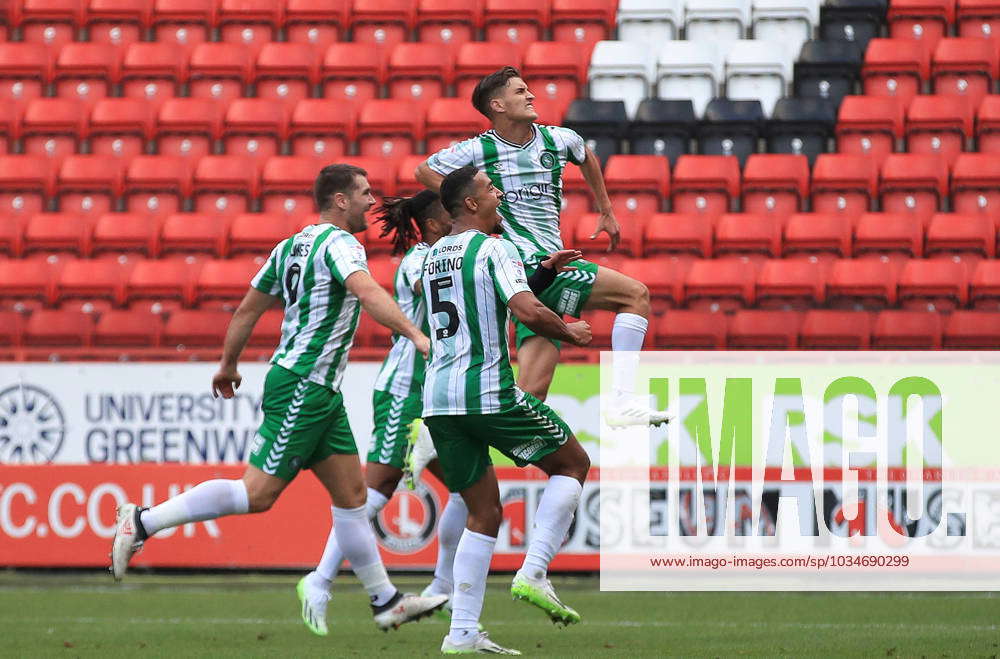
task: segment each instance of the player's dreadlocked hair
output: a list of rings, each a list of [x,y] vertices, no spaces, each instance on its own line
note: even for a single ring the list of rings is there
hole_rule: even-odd
[[[431,216],[435,204],[439,199],[438,193],[428,190],[424,190],[411,197],[385,197],[381,206],[377,211],[378,215],[377,220],[382,223],[381,238],[393,234],[393,254],[401,255],[405,253],[408,248],[420,240],[424,231],[425,223]]]

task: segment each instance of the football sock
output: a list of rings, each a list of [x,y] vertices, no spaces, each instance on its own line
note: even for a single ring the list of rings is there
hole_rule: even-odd
[[[249,509],[248,494],[244,482],[239,479],[234,480],[216,479],[200,483],[191,489],[141,513],[140,522],[148,535],[152,535],[160,530],[188,523],[214,519],[222,516],[247,513]]]
[[[381,606],[390,600],[396,593],[395,587],[391,584],[378,552],[374,535],[366,507],[347,509],[334,507],[334,531],[337,542],[344,556],[351,564],[354,572],[369,595],[373,606]]]
[[[331,528],[323,555],[315,571],[322,579],[326,580],[328,587],[337,574],[344,557],[337,540],[335,529]],[[367,494],[366,510],[369,519],[373,519],[389,500],[377,490],[368,487]],[[335,512],[337,508],[331,507],[334,512],[334,518],[336,518]]]
[[[449,638],[457,643],[467,643],[478,634],[478,624],[482,610],[488,571],[495,544],[497,539],[465,529],[457,546],[454,564],[454,578],[456,586],[454,590]]]
[[[618,313],[615,318],[612,330],[612,350],[617,353],[628,352],[637,352],[641,350],[648,327],[648,321],[645,317],[631,313]],[[612,392],[618,397],[635,393],[635,378],[639,360],[637,354],[613,354]]]
[[[558,475],[549,478],[536,513],[531,537],[525,559],[520,571],[523,575],[536,580],[544,578],[547,573],[548,566],[561,546],[577,508],[582,491],[582,486],[575,478]]]
[[[437,594],[451,595],[454,589],[453,584],[453,569],[457,547],[464,530],[468,513],[466,505],[460,494],[452,492],[442,514],[438,529],[439,544],[436,567],[434,573],[434,578],[429,588],[430,592]]]

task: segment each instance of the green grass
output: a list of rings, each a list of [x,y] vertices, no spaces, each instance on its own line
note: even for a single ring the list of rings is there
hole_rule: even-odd
[[[952,657],[997,656],[1000,650],[1000,596],[984,593],[601,593],[595,577],[567,577],[554,580],[559,595],[583,615],[583,623],[566,629],[555,628],[541,611],[509,597],[509,577],[491,577],[482,621],[495,640],[535,657],[777,656],[945,656]],[[340,577],[329,611],[330,637],[315,637],[300,623],[294,586],[299,575],[136,575],[117,585],[105,574],[0,572],[0,657],[41,656],[156,657],[160,656],[417,657],[436,656],[447,624],[432,618],[383,635],[373,627],[365,596],[352,577]],[[427,582],[424,578],[396,577],[399,587],[417,591]]]

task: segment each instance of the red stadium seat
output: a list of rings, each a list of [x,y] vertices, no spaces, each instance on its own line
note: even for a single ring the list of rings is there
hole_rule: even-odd
[[[941,348],[942,323],[940,314],[920,311],[901,311],[887,310],[879,313],[876,319],[872,336],[872,349],[911,349],[933,350]]]
[[[946,213],[933,215],[926,233],[926,252],[928,256],[936,255],[961,256],[970,255],[993,259],[996,254],[996,227],[991,219],[978,215],[962,215]]]
[[[22,247],[25,218],[16,215],[12,216],[4,216],[0,223],[0,254],[7,256],[20,257]]]
[[[520,68],[522,59],[521,50],[516,45],[505,43],[483,43],[472,42],[463,44],[459,49],[456,61],[455,77],[456,97],[470,99],[472,91],[478,82],[485,76],[503,67],[508,65]]]
[[[904,107],[898,98],[883,96],[845,96],[840,106],[836,128],[838,152],[866,155],[882,163],[886,156],[894,151],[895,142],[903,137]]]
[[[687,307],[694,310],[715,311],[728,311],[753,305],[756,279],[756,269],[752,264],[740,259],[694,260],[684,283],[684,300]]]
[[[446,45],[437,43],[400,43],[393,47],[389,57],[387,83],[390,98],[425,104],[444,95],[453,78],[454,72],[454,54],[452,49]]]
[[[795,311],[778,311],[738,310],[729,322],[727,335],[727,346],[732,349],[776,349],[783,350],[794,349],[798,344],[799,328],[802,322],[802,314]]]
[[[124,45],[140,41],[150,24],[152,5],[151,0],[88,0],[85,15],[85,23],[90,41],[110,43],[114,45]]]
[[[285,29],[288,42],[305,43],[313,46],[322,52],[331,44],[337,42],[346,31],[351,2],[347,0],[291,0],[287,0],[285,11]]]
[[[443,43],[452,47],[474,40],[478,29],[482,25],[483,3],[479,0],[470,3],[465,0],[419,0],[417,11],[416,26],[419,43]]]
[[[265,256],[282,240],[292,235],[294,230],[286,214],[269,214],[251,213],[235,216],[230,224],[229,235],[229,252],[231,256],[243,254],[252,254]]]
[[[20,0],[17,4],[20,10],[17,20],[23,41],[43,44],[53,47],[58,47],[73,40],[83,22],[84,3],[79,0]]]
[[[896,305],[897,281],[894,268],[891,263],[870,259],[853,260],[845,259],[833,262],[828,273],[826,298],[829,306],[835,309],[868,310],[877,310]]]
[[[899,278],[898,295],[900,305],[903,309],[941,311],[948,312],[966,305],[968,298],[968,279],[965,267],[960,263],[943,260],[911,260],[905,264]]]
[[[416,20],[416,0],[353,0],[353,6],[349,19],[354,41],[389,48],[407,39],[409,33],[413,30]]]
[[[123,296],[125,267],[116,261],[101,259],[99,260],[70,260],[62,268],[58,275],[56,289],[57,302],[73,298],[102,298],[118,303]]]
[[[45,262],[38,260],[30,260],[18,259],[16,260],[0,260],[0,300],[20,298],[26,298],[49,301],[53,293],[54,279],[52,275],[52,271]]]
[[[290,111],[282,101],[262,98],[241,98],[231,102],[226,113],[223,128],[223,140],[225,152],[229,155],[247,156],[262,161],[280,153],[283,141],[288,137]]]
[[[986,260],[978,263],[971,279],[970,288],[970,300],[972,308],[980,310],[1000,311],[1000,261],[994,260]]]
[[[573,245],[586,252],[606,252],[610,244],[609,234],[602,232],[596,239],[592,240],[590,238],[599,220],[599,215],[595,213],[588,213],[579,217],[575,228]],[[620,241],[617,252],[622,254],[639,257],[643,252],[642,245],[643,232],[646,216],[639,214],[625,217],[619,216],[620,221]]]
[[[545,125],[562,125],[564,117],[572,101],[568,102],[564,99],[551,99],[544,97],[536,97],[533,104],[538,115],[536,122]]]
[[[599,41],[610,38],[616,16],[617,0],[553,0],[551,21],[553,41],[567,43],[577,43],[589,49]]]
[[[219,0],[155,0],[152,22],[155,41],[173,43],[185,49],[189,49],[210,39],[212,28],[216,22]]]
[[[563,196],[561,214],[563,216],[579,216],[591,210],[591,203],[592,195],[579,167],[568,163],[562,173]]]
[[[671,310],[655,321],[655,329],[653,340],[656,349],[725,349],[727,323],[726,315],[720,313],[680,310]]]
[[[347,152],[349,143],[354,141],[356,130],[356,109],[354,105],[330,99],[305,99],[297,103],[292,113],[289,131],[289,138],[292,154],[296,156],[319,158],[331,160],[341,157]]]
[[[484,19],[485,40],[492,43],[511,43],[523,49],[533,42],[541,41],[545,32],[549,26],[551,18],[551,0],[486,0]]]
[[[878,170],[877,163],[869,157],[853,154],[833,154],[825,153],[819,155],[813,168],[812,187],[813,211],[824,213],[841,213],[856,216],[867,211],[875,195],[878,179]]]
[[[319,61],[320,51],[310,44],[296,43],[267,43],[262,46],[256,60],[255,77],[256,96],[263,98],[274,98],[292,104],[310,96],[312,88],[319,82]]]
[[[109,213],[98,218],[94,225],[91,252],[95,255],[105,252],[140,252],[152,256],[158,253],[157,223],[154,217],[140,213]]]
[[[238,259],[234,260],[210,260],[205,262],[196,280],[195,297],[196,302],[212,299],[227,299],[237,301],[245,295],[253,277],[260,270],[260,264],[252,259]]]
[[[1000,160],[995,154],[979,153],[963,153],[956,159],[952,174],[952,207],[955,212],[966,214],[984,214],[992,218],[995,223],[1000,222]]]
[[[483,132],[489,128],[489,123],[487,119],[472,107],[467,98],[440,98],[433,100],[428,109],[426,128],[427,151],[432,154],[457,142],[466,139]]]
[[[0,310],[0,346],[7,347],[16,347],[21,345],[25,322],[25,318],[23,314],[14,311],[4,310]]]
[[[587,62],[584,61],[585,47],[577,43],[567,42],[534,42],[529,45],[525,51],[523,72],[524,79],[535,96],[549,100],[563,102],[567,105],[581,95],[581,81],[586,80]]]
[[[89,345],[94,321],[91,315],[81,312],[42,309],[33,312],[26,323],[23,339],[25,347],[55,347],[66,348],[85,347]]]
[[[159,300],[173,300],[186,301],[190,299],[194,278],[197,274],[197,268],[181,260],[144,260],[137,263],[131,272],[125,286],[125,301],[133,301],[142,299]]]
[[[122,195],[124,175],[124,164],[121,159],[113,156],[95,155],[72,155],[66,157],[61,166],[58,179],[59,193],[59,203],[61,210],[96,217],[113,210],[117,199]]]
[[[934,92],[938,94],[954,94],[968,97],[973,105],[977,105],[990,90],[994,81],[1000,76],[1000,52],[992,41],[987,39],[958,37],[941,39],[934,50],[931,74]]]
[[[143,100],[152,105],[155,109],[160,107],[166,99],[178,96],[182,84],[187,81],[187,63],[186,53],[174,44],[166,43],[135,43],[128,46],[125,52],[122,70],[122,87],[124,96]]]
[[[907,149],[909,153],[941,155],[950,165],[964,149],[965,142],[973,134],[973,108],[966,97],[952,95],[928,95],[915,97],[907,111],[906,128]]]
[[[31,217],[26,224],[24,238],[24,254],[40,251],[49,252],[71,252],[78,255],[88,255],[90,250],[90,235],[88,222],[86,218],[74,213],[40,213]]]
[[[825,299],[825,280],[823,264],[802,260],[787,260],[773,259],[764,262],[757,279],[755,296],[759,307],[763,309],[779,309],[802,310],[822,305]]]
[[[110,44],[94,43],[69,43],[62,47],[57,58],[54,73],[54,82],[57,96],[64,98],[75,98],[91,106],[98,99],[112,95],[113,87],[119,82],[121,73],[121,52],[119,48]]]
[[[43,155],[8,155],[0,157],[0,212],[6,217],[26,217],[44,210],[46,199],[54,193],[55,169],[51,159]]]
[[[426,156],[421,155],[411,155],[400,160],[397,168],[396,183],[396,193],[400,196],[411,196],[416,194],[425,189],[425,186],[417,181],[415,174],[416,167],[423,162]]]
[[[166,100],[157,115],[157,135],[158,153],[162,155],[179,156],[197,159],[212,153],[213,144],[221,135],[224,112],[224,103],[216,99],[206,98],[175,98]]]
[[[850,312],[827,310],[811,310],[806,312],[800,330],[799,347],[805,349],[836,350],[860,350],[869,348],[870,342],[872,319],[870,314],[865,312]]]
[[[960,37],[986,37],[996,39],[1000,31],[1000,10],[994,0],[957,0],[957,30]]]
[[[188,159],[177,156],[152,156],[144,155],[135,157],[130,163],[125,175],[124,193],[128,210],[132,212],[153,215],[161,218],[182,210],[183,200],[191,196],[193,167]]]
[[[90,152],[94,154],[120,157],[126,161],[145,152],[148,141],[153,137],[154,121],[153,107],[143,100],[132,98],[106,98],[98,101],[91,112],[90,119]]]
[[[976,134],[979,152],[1000,153],[1000,95],[990,95],[985,97],[980,105],[976,114]]]
[[[908,105],[912,98],[920,92],[922,81],[930,77],[930,59],[931,49],[922,42],[909,39],[886,39],[876,38],[869,41],[861,74],[862,78],[864,94],[870,96],[893,96],[899,98],[904,105]]]
[[[385,349],[391,346],[391,331],[378,323],[367,313],[361,313],[359,319],[359,325],[355,337],[355,343],[365,347]]]
[[[262,210],[267,213],[284,215],[288,217],[298,217],[311,214],[317,211],[313,199],[312,188],[317,176],[325,161],[320,161],[315,158],[278,156],[267,159],[263,168],[261,182]]]
[[[247,212],[251,199],[258,196],[259,179],[256,161],[248,156],[206,156],[199,161],[194,173],[193,186],[196,212],[231,215]]]
[[[93,345],[97,347],[156,347],[159,343],[163,323],[161,315],[140,311],[112,310],[102,314],[98,320],[93,333]]]
[[[393,162],[384,158],[376,157],[362,157],[349,157],[345,162],[359,167],[367,172],[367,177],[372,189],[372,193],[376,198],[393,195],[397,192],[395,188],[397,169]]]
[[[253,52],[244,45],[228,43],[200,43],[192,49],[189,64],[189,95],[193,97],[217,99],[227,103],[244,95],[244,90],[253,78]]]
[[[248,347],[253,348],[262,348],[272,352],[278,346],[281,338],[281,328],[284,317],[284,309],[270,309],[262,314],[255,326],[248,343]]]
[[[647,286],[654,307],[657,311],[679,306],[683,298],[683,284],[686,273],[686,266],[670,258],[660,258],[658,259],[629,259],[624,262],[620,271],[624,274],[643,283]]]
[[[785,217],[799,211],[808,195],[809,189],[809,166],[807,157],[800,154],[750,154],[743,171],[743,211]]]
[[[15,144],[19,138],[22,109],[18,104],[10,102],[0,103],[0,155],[14,151]]]
[[[955,20],[955,0],[893,0],[888,9],[889,33],[895,38],[916,40],[932,50],[939,40],[948,33],[949,24]]]
[[[378,255],[371,259],[369,263],[369,271],[373,279],[381,286],[389,291],[393,290],[395,273],[399,265],[400,258],[393,256],[389,256],[384,255]],[[371,232],[372,224],[369,227],[369,233],[379,233],[379,231]],[[391,245],[387,240],[384,244]]]
[[[738,159],[734,156],[700,155],[682,155],[678,159],[674,169],[673,184],[673,211],[680,213],[692,213],[715,217],[728,211],[731,201],[739,196],[740,174]]]
[[[661,211],[662,200],[668,196],[670,179],[669,163],[665,157],[653,155],[614,155],[609,158],[604,171],[606,184],[615,213],[620,216],[635,215],[644,216]]]
[[[41,97],[52,77],[52,64],[48,47],[38,43],[0,43],[0,102],[16,104],[22,106],[30,99]]]
[[[392,99],[373,99],[366,102],[362,107],[358,117],[357,135],[359,155],[367,157],[377,157],[397,159],[415,152],[417,142],[423,139],[425,120],[423,109],[411,102]]]
[[[161,344],[166,348],[176,348],[180,351],[189,348],[208,348],[221,350],[229,322],[233,314],[223,311],[191,310],[182,310],[171,313],[164,326],[161,338]]]
[[[947,196],[949,176],[947,161],[936,155],[907,153],[889,155],[882,166],[880,191],[882,211],[893,213],[908,214],[917,219],[925,226],[933,214],[939,210],[943,199]]]
[[[160,233],[160,252],[164,255],[172,253],[203,253],[222,258],[227,257],[228,218],[223,216],[183,213],[170,215],[164,219]]]
[[[380,86],[386,81],[387,53],[381,49],[373,48],[367,43],[336,43],[329,46],[324,55],[321,71],[321,77],[324,97],[330,100],[346,101],[358,103],[378,97]]]
[[[221,41],[239,44],[249,47],[255,56],[266,43],[276,41],[283,22],[283,2],[279,0],[221,0],[218,15],[218,23]]]
[[[894,213],[866,213],[858,219],[855,229],[854,254],[859,257],[868,254],[884,255],[891,253],[901,253],[909,257],[921,257],[923,252],[923,235],[922,226],[909,215]]]
[[[948,316],[943,332],[942,341],[942,347],[946,349],[986,349],[995,350],[1000,349],[1000,313],[977,311],[956,311]]]
[[[645,224],[644,241],[644,255],[649,256],[663,253],[672,254],[693,254],[702,258],[712,257],[712,244],[713,228],[711,220],[701,215],[689,214],[660,213],[651,216]]]
[[[784,232],[783,251],[784,256],[800,255],[817,257],[823,255],[845,258],[852,254],[852,225],[850,220],[842,215],[828,214],[796,213],[787,220]]]
[[[715,231],[715,257],[726,255],[757,255],[761,257],[779,257],[781,253],[781,224],[778,219],[767,215],[736,213],[727,213],[717,219]]]
[[[81,101],[74,99],[52,98],[39,98],[28,102],[22,124],[22,134],[24,153],[42,155],[58,161],[77,151],[81,141],[87,136],[87,108]]]

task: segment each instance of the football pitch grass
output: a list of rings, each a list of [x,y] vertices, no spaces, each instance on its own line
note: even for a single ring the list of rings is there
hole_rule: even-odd
[[[582,613],[583,623],[566,629],[555,628],[539,610],[509,597],[510,576],[501,575],[490,578],[483,621],[492,638],[529,656],[550,657],[774,656],[987,657],[1000,655],[1000,596],[988,593],[601,593],[597,577],[558,577],[553,581],[561,598]],[[188,574],[134,574],[118,585],[105,574],[0,572],[0,657],[56,656],[133,657],[221,656],[353,657],[437,657],[447,623],[433,617],[385,634],[374,629],[366,597],[352,576],[339,577],[329,611],[330,636],[312,636],[300,622],[294,585],[300,575]],[[428,582],[426,577],[397,576],[394,580],[400,588],[417,592]]]

